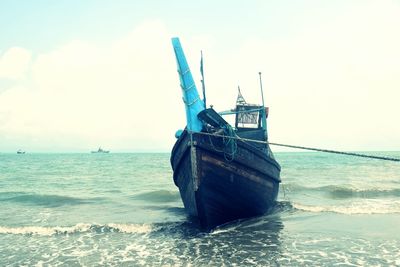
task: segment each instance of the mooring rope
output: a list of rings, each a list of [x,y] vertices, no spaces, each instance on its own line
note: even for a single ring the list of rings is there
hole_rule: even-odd
[[[307,150],[322,152],[326,153],[330,153],[346,155],[360,157],[375,159],[390,161],[400,162],[400,158],[395,158],[383,156],[377,156],[351,152],[347,152],[332,150],[316,148],[306,147],[302,146],[290,145],[264,141],[242,138],[238,136],[231,136],[215,134],[203,132],[192,132],[195,134],[205,135],[219,137],[234,139],[243,141],[248,142],[252,142],[256,143],[273,145],[277,146]]]
[[[229,124],[227,128],[223,128],[224,132],[224,135],[219,135],[218,136],[221,136],[223,139],[224,148],[221,150],[217,149],[217,148],[214,144],[211,138],[211,136],[217,136],[216,134],[214,134],[207,132],[207,134],[209,138],[210,143],[212,147],[216,152],[223,153],[226,161],[233,161],[235,154],[237,150],[237,139],[235,138],[229,138],[231,137],[235,137],[235,133],[233,128],[232,128]],[[226,151],[225,149],[227,146],[230,151]],[[194,133],[200,134],[202,133],[195,132],[191,132]]]

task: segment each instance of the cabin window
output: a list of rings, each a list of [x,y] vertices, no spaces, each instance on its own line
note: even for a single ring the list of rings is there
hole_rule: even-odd
[[[236,120],[235,124],[236,128],[258,128],[259,126],[259,106],[247,105],[237,105],[236,110],[237,114],[236,116]]]

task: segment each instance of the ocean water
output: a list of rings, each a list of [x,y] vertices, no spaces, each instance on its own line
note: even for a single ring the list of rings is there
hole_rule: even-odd
[[[208,233],[199,231],[196,224],[187,218],[177,189],[173,183],[168,154],[30,154],[20,155],[2,153],[0,157],[0,266],[252,266],[400,266],[400,163],[320,153],[274,153],[282,168],[282,181],[278,204],[271,214],[226,224]],[[400,158],[399,152],[384,152],[376,154]]]

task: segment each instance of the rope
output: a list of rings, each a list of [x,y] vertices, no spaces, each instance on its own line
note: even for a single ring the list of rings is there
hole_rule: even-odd
[[[241,138],[237,136],[229,136],[223,135],[213,134],[202,132],[196,132],[196,134],[213,136],[234,139],[248,142],[252,142],[256,143],[273,145],[278,146],[292,148],[307,150],[322,152],[326,153],[330,153],[346,155],[360,157],[375,159],[391,161],[400,162],[400,158],[396,158],[381,156],[377,156],[358,153],[348,152],[339,151],[324,149],[307,147],[301,146],[289,145],[264,141],[249,139],[245,138]]]
[[[225,147],[228,147],[228,151],[224,151],[224,156],[225,160],[229,161],[233,161],[234,158],[237,151],[237,140],[236,138],[232,138],[230,137],[235,137],[235,133],[233,128],[229,125],[227,125],[227,130],[225,127],[224,132],[224,133],[228,134],[224,136],[228,137],[226,141],[225,137],[223,141]]]
[[[212,147],[216,152],[223,153],[226,161],[233,161],[235,157],[235,155],[237,151],[237,142],[238,138],[235,138],[235,133],[233,128],[229,125],[227,125],[228,127],[221,128],[223,129],[223,135],[214,134],[207,132],[207,135],[205,132],[204,134],[209,136],[209,140]],[[211,136],[223,137],[223,146],[224,146],[222,150],[217,149],[217,148],[214,144],[211,138]],[[194,132],[192,133],[198,134],[202,134],[202,132]],[[228,151],[226,151],[226,148],[228,148]]]
[[[195,103],[200,100],[199,97],[195,98],[192,102],[188,103],[185,99],[186,98],[182,97],[183,102],[188,106],[190,106],[194,104]]]

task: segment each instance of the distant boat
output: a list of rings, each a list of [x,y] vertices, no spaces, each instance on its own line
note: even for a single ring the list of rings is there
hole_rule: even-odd
[[[269,211],[275,205],[279,189],[280,177],[280,166],[274,158],[267,142],[267,133],[266,122],[268,110],[264,105],[254,105],[246,103],[239,90],[236,107],[230,111],[218,113],[212,108],[206,108],[204,101],[200,99],[178,38],[172,38],[173,45],[177,61],[186,112],[187,124],[185,130],[179,130],[176,134],[177,140],[172,150],[171,159],[174,183],[179,189],[185,209],[190,216],[198,219],[202,228],[210,229],[233,220],[261,215]],[[234,128],[220,116],[232,114],[236,117]]]
[[[103,150],[100,146],[97,151],[91,151],[91,153],[108,153],[111,151],[105,150]]]
[[[17,154],[25,154],[25,151],[21,150],[20,148],[17,152]]]

